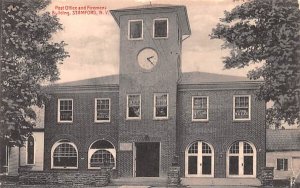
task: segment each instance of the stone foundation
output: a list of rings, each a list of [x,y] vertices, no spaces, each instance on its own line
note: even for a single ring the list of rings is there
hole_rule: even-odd
[[[20,173],[19,179],[19,183],[22,184],[31,185],[36,184],[34,185],[42,184],[46,185],[53,184],[58,184],[72,186],[81,186],[85,185],[94,186],[105,186],[109,184],[110,180],[110,175],[108,171],[90,172],[36,172],[24,172]]]

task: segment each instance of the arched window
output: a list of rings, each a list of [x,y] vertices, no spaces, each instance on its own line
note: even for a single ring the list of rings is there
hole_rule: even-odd
[[[29,136],[27,140],[27,164],[29,165],[33,165],[35,162],[35,143],[34,138],[33,136]]]
[[[195,143],[190,144],[186,150],[185,159],[185,173],[186,177],[213,177],[214,175],[214,154],[213,147],[209,144],[205,142],[199,141],[193,142]]]
[[[235,141],[231,146],[227,152],[227,176],[232,177],[255,177],[256,175],[256,150],[253,144],[243,141]]]
[[[115,168],[116,166],[116,151],[113,145],[109,142],[105,140],[97,140],[99,141],[95,141],[90,147],[88,153],[89,162],[88,163],[88,168],[91,169],[110,168]]]
[[[54,168],[73,168],[73,169],[78,167],[78,151],[76,145],[68,140],[60,140],[53,145],[51,153],[52,158],[51,161],[51,167]]]

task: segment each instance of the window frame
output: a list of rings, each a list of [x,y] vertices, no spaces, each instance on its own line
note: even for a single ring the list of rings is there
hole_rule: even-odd
[[[141,98],[141,94],[127,94],[126,107],[126,120],[141,120],[142,109]],[[129,100],[129,96],[134,96],[132,95],[137,96],[139,96],[139,109],[140,107],[139,116],[137,117],[129,117],[129,106],[128,104]]]
[[[168,18],[155,18],[157,19],[153,19],[153,38],[156,39],[167,39],[169,35],[169,22]],[[166,37],[156,37],[155,34],[155,21],[159,20],[157,21],[162,20],[166,20],[167,22],[167,33]]]
[[[251,120],[251,95],[234,95],[233,98],[233,120],[236,121],[247,121]],[[236,108],[235,103],[237,97],[248,97],[248,105],[249,117],[247,118],[241,118],[243,119],[239,118],[236,118],[235,113]]]
[[[94,122],[97,123],[106,123],[111,122],[111,99],[109,98],[95,98],[95,105],[94,118]],[[98,111],[97,113],[97,104],[98,100],[108,100],[109,102],[109,120],[98,120],[97,117],[98,113],[97,115]]]
[[[36,141],[34,136],[32,135],[31,135],[27,138],[26,147],[26,165],[35,165],[35,163],[36,159],[35,161],[36,155]],[[30,136],[31,138],[32,136],[34,144],[33,149],[33,163],[31,164],[32,163],[28,163],[28,142],[29,144],[28,140]]]
[[[276,158],[276,170],[281,171],[288,171],[289,169],[288,165],[289,161],[288,163],[288,158]],[[282,167],[280,170],[278,167],[278,161],[281,161],[282,163]],[[285,164],[285,160],[287,164],[286,166]]]
[[[156,120],[164,120],[169,119],[169,93],[154,93],[153,109],[153,119]],[[156,114],[156,96],[160,95],[164,95],[166,94],[167,96],[167,116],[165,117],[157,117]]]
[[[72,98],[59,98],[58,101],[58,106],[57,110],[58,108],[57,119],[58,123],[73,123],[74,117],[74,102]],[[60,106],[60,102],[62,101],[66,101],[68,100],[72,101],[72,120],[61,120],[60,117],[61,111]]]
[[[204,122],[209,121],[209,96],[192,96],[192,121],[195,122]],[[194,99],[196,98],[205,98],[207,99],[207,103],[206,107],[207,115],[206,119],[195,119],[194,116]]]
[[[78,169],[78,158],[79,160],[78,150],[77,146],[72,142],[70,141],[58,141],[54,143],[51,149],[51,169]],[[68,144],[72,145],[75,149],[77,154],[76,167],[74,166],[75,167],[59,166],[54,166],[54,152],[56,148],[60,145],[62,144]]]
[[[143,31],[144,24],[143,19],[131,19],[133,20],[128,20],[128,37],[127,35],[128,39],[129,40],[143,40],[143,36],[144,30]],[[141,33],[141,37],[139,38],[131,38],[131,31],[130,26],[131,22],[138,22],[136,21],[141,21],[142,25]]]

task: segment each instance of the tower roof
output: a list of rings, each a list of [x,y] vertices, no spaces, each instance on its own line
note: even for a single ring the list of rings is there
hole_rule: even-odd
[[[120,17],[124,15],[141,14],[161,13],[174,12],[176,12],[178,16],[179,22],[179,27],[181,28],[183,36],[184,35],[190,35],[191,33],[186,7],[181,5],[176,5],[156,4],[148,4],[150,5],[146,5],[130,7],[114,10],[110,10],[111,13],[118,25],[120,26]]]

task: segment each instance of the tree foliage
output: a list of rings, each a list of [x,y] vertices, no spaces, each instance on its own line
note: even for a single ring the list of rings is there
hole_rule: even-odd
[[[224,16],[213,30],[211,36],[212,39],[221,39],[224,41],[222,48],[230,49],[230,55],[224,58],[224,66],[226,69],[235,68],[243,68],[251,64],[259,63],[259,67],[248,72],[248,77],[255,80],[261,78],[265,81],[261,85],[257,95],[259,99],[267,101],[273,101],[274,105],[267,111],[267,123],[279,125],[280,122],[284,121],[290,124],[299,122],[300,104],[299,95],[300,79],[300,63],[299,59],[300,51],[300,15],[299,6],[297,0],[250,0],[244,1],[229,12],[225,11]]]
[[[32,130],[36,116],[32,106],[37,106],[42,107],[48,96],[42,90],[42,83],[54,81],[59,79],[58,63],[62,63],[63,59],[67,57],[68,53],[64,50],[65,42],[51,42],[52,34],[62,29],[62,25],[59,22],[58,18],[50,15],[45,9],[50,2],[49,0],[7,0],[3,2],[2,13],[2,46],[3,50],[1,56],[1,108],[0,112],[1,122],[1,138],[4,138],[10,145],[22,145],[24,138],[30,134]]]

